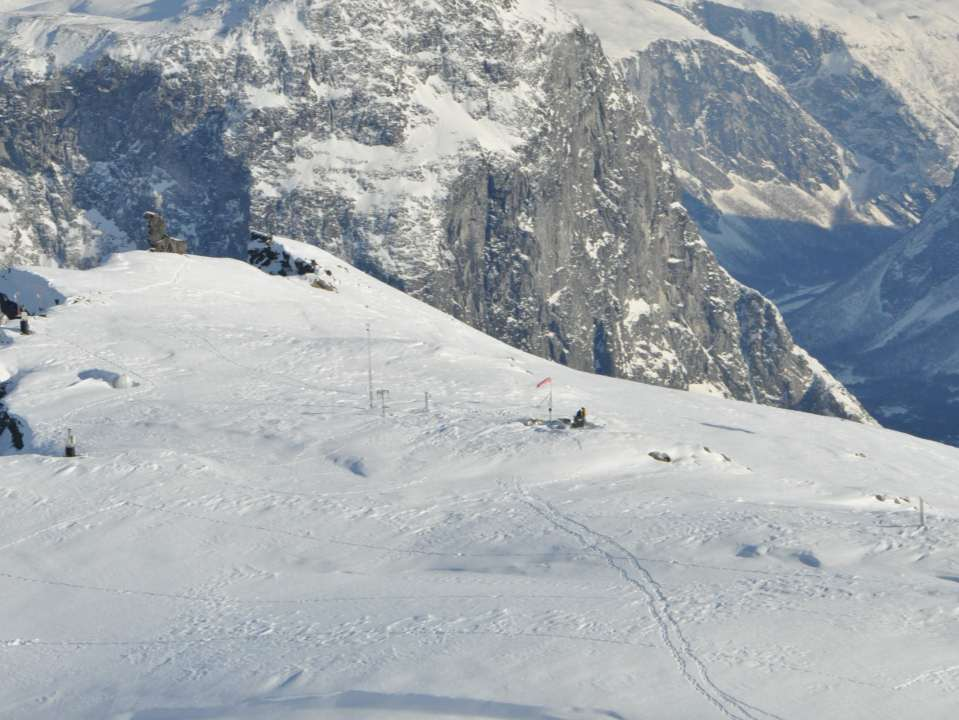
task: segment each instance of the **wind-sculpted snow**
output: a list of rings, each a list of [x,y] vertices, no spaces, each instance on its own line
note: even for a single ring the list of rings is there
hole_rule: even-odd
[[[8,31],[24,42],[30,22],[53,24],[68,36],[74,25],[90,23],[112,34],[82,61],[56,58],[60,32],[32,40],[53,44],[9,58],[0,108],[11,120],[4,130],[10,183],[0,194],[0,238],[8,258],[86,266],[111,249],[142,245],[142,211],[160,203],[170,232],[204,254],[245,257],[249,225],[320,246],[518,348],[601,373],[866,421],[870,418],[847,392],[797,347],[773,306],[731,279],[716,263],[680,204],[679,188],[640,107],[596,39],[552,4],[535,0],[414,2],[273,0],[259,4],[189,5],[153,21],[137,13],[116,23],[109,6],[90,5],[76,19],[33,8],[7,16]],[[29,75],[32,59],[52,59],[43,78]],[[245,18],[224,30],[224,16]]]
[[[308,250],[341,280],[337,293],[318,291],[302,278],[272,276],[240,261],[140,252],[120,254],[93,270],[35,269],[67,299],[33,319],[35,334],[23,337],[5,327],[0,369],[18,377],[4,404],[32,430],[23,453],[0,445],[0,658],[0,706],[9,720],[85,719],[486,717],[493,718],[714,718],[814,720],[846,707],[865,717],[950,717],[959,683],[954,656],[959,523],[958,450],[861,424],[680,392],[579,372],[507,346],[315,249]],[[546,422],[546,392],[534,386],[549,376],[557,418],[586,405],[591,428],[573,431]],[[373,390],[390,390],[384,407],[369,408],[368,359],[372,357]],[[77,436],[79,458],[61,458],[67,427]],[[101,380],[110,373],[133,381],[117,388]],[[924,498],[926,529],[918,527],[917,498]]]

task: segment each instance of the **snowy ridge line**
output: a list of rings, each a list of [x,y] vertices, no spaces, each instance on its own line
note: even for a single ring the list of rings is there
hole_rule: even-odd
[[[148,291],[161,288],[178,288],[184,272],[189,261],[187,256],[182,256],[179,265],[168,279],[149,284],[127,289],[115,289],[100,292],[111,296],[139,294]]]
[[[95,359],[109,364],[119,369],[132,377],[137,377],[154,387],[156,383],[150,378],[133,369],[126,366],[112,357],[108,357],[99,352],[92,350],[88,347],[64,336],[60,342],[75,348]],[[115,289],[103,293],[110,295],[133,294],[164,287],[177,288],[188,263],[188,259],[184,256],[169,279],[130,290]],[[76,410],[68,414],[73,414]]]
[[[595,550],[629,584],[640,590],[646,599],[649,612],[659,628],[662,641],[669,651],[682,675],[691,686],[727,717],[737,720],[759,720],[755,712],[776,720],[784,720],[781,716],[751,705],[719,688],[711,678],[705,664],[695,653],[669,609],[669,602],[660,585],[632,553],[615,540],[562,513],[545,500],[524,489],[516,482],[516,491],[523,502],[552,526],[578,539],[586,550]],[[627,562],[639,572],[642,579],[636,578],[618,563],[620,559],[604,548],[603,543],[623,553]],[[690,662],[695,666],[700,678],[695,677],[689,666]]]

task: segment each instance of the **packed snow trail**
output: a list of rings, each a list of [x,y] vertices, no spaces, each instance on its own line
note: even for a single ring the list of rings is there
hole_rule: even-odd
[[[26,453],[0,449],[0,665],[0,715],[14,719],[315,718],[461,717],[811,720],[823,717],[904,718],[920,707],[925,718],[951,718],[959,680],[955,662],[959,531],[959,451],[853,423],[729,402],[578,373],[509,348],[338,262],[339,292],[319,292],[300,280],[271,277],[236,261],[130,252],[89,273],[38,268],[69,300],[35,321],[37,333],[0,348],[0,366],[18,378],[5,402],[33,431]],[[586,406],[602,428],[582,432],[523,424],[544,414],[535,383],[552,375],[557,415]],[[367,406],[366,322],[373,319],[374,386],[392,391],[386,418]],[[916,528],[916,511],[877,496],[924,496],[929,510],[927,530]],[[61,458],[66,423],[78,435],[81,458]],[[102,378],[122,371],[139,384],[120,390]],[[666,451],[674,462],[656,463],[648,452]],[[526,495],[500,479],[522,477]]]
[[[737,720],[757,720],[754,711],[776,720],[783,720],[779,716],[751,706],[720,689],[712,680],[704,663],[695,653],[670,612],[669,603],[661,587],[634,554],[615,540],[560,512],[547,501],[534,495],[518,485],[517,488],[524,502],[535,512],[557,529],[576,537],[583,547],[598,552],[612,568],[618,572],[627,583],[639,589],[646,599],[649,612],[659,629],[661,639],[673,657],[680,672],[687,681],[725,716]],[[621,564],[624,559],[640,574],[639,578],[634,576]],[[698,673],[698,679],[688,666],[693,665]],[[607,548],[613,548],[620,556],[613,555]]]

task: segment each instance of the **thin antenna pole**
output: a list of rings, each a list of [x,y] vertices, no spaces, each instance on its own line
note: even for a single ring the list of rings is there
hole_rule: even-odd
[[[552,421],[553,397],[552,384],[550,385],[549,396],[548,409],[549,421]]]
[[[370,323],[366,323],[367,344],[368,356],[368,378],[369,400],[369,408],[374,409],[373,371],[372,364],[371,335],[371,330]]]
[[[924,498],[920,497],[919,500],[920,522],[920,527],[925,528]]]

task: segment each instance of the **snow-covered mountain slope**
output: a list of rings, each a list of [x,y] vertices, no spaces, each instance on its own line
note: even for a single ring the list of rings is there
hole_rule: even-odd
[[[0,359],[9,408],[25,428],[27,451],[0,456],[0,614],[4,619],[0,707],[6,718],[309,718],[464,717],[533,718],[820,718],[841,711],[846,718],[950,717],[959,680],[955,665],[959,450],[860,424],[679,392],[581,373],[514,350],[328,256],[318,256],[340,282],[337,293],[314,289],[306,281],[271,276],[233,260],[129,252],[92,271],[45,270],[19,278],[48,310],[26,338],[9,332]],[[534,385],[550,375],[557,415],[586,405],[593,428],[575,432],[521,421],[546,415],[546,393]],[[385,414],[368,406],[366,322],[371,324],[374,388],[389,390]],[[80,458],[59,458],[67,427],[77,435]],[[917,496],[925,498],[928,528],[918,529]],[[656,462],[652,451],[667,452],[673,462]]]
[[[955,183],[926,215],[921,223],[908,235],[851,278],[812,303],[796,329],[800,335],[823,350],[836,366],[855,368],[854,384],[866,394],[880,418],[891,426],[954,443],[959,442],[959,395],[956,388],[959,377],[959,181]]]
[[[620,58],[632,86],[650,109],[652,120],[666,147],[682,167],[690,204],[723,264],[739,278],[782,301],[786,310],[796,309],[832,283],[843,280],[913,226],[948,183],[959,159],[959,100],[951,68],[959,64],[959,48],[954,40],[959,28],[949,3],[861,2],[801,2],[766,0],[735,2],[586,2],[560,0],[601,36],[608,51]]]
[[[7,122],[0,238],[10,255],[33,262],[51,258],[82,266],[110,248],[132,243],[142,232],[142,213],[161,196],[170,231],[202,254],[243,256],[250,227],[290,235],[323,247],[506,342],[581,369],[782,406],[868,419],[867,415],[818,364],[795,345],[775,307],[720,269],[679,202],[680,190],[641,110],[593,37],[550,3],[533,0],[392,3],[381,0],[266,0],[260,3],[159,4],[149,12],[121,10],[118,4],[32,5],[7,12]],[[74,48],[82,35],[90,52],[79,56],[60,51],[61,42]]]
[[[0,458],[4,504],[0,547],[5,667],[0,703],[6,717],[392,717],[398,714],[497,717],[820,717],[834,707],[856,707],[851,717],[893,717],[921,707],[927,717],[946,717],[954,691],[954,571],[959,499],[950,481],[959,458],[954,450],[850,423],[690,395],[581,374],[517,352],[330,259],[341,285],[337,294],[314,290],[305,282],[270,277],[238,262],[133,253],[92,272],[42,271],[69,300],[33,322],[37,332],[0,351],[0,362],[15,383],[6,401],[28,429],[30,453]],[[585,403],[598,428],[577,433],[521,425],[520,418],[545,415],[536,382],[549,374],[562,415]],[[391,389],[386,419],[368,409],[365,322],[372,322],[375,387]],[[907,506],[875,500],[874,493],[926,495],[931,529],[920,533]],[[80,460],[55,459],[66,424],[80,437]],[[136,385],[119,391],[108,385],[111,374],[128,375]],[[666,450],[676,462],[660,465],[646,454]]]

